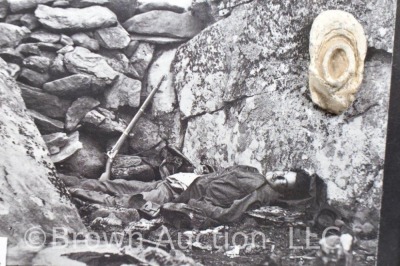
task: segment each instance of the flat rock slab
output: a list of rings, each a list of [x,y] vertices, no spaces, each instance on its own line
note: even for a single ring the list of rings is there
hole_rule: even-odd
[[[64,118],[65,115],[71,103],[70,101],[58,98],[58,97],[47,93],[37,88],[28,86],[24,84],[20,83],[19,84],[21,90],[21,94],[24,100],[27,107],[37,111],[43,114],[52,118]]]
[[[66,67],[69,72],[77,74],[92,74],[100,79],[104,80],[105,83],[109,84],[118,76],[118,72],[114,71],[107,63],[104,57],[97,54],[91,52],[87,49],[82,47],[76,47],[74,51],[65,54],[64,61]]]
[[[76,74],[70,76],[52,81],[44,84],[43,86],[43,90],[51,94],[63,97],[77,97],[90,94],[91,92],[92,76],[84,74]]]
[[[191,38],[198,34],[204,27],[203,23],[189,12],[181,14],[169,11],[152,11],[137,15],[126,21],[123,25],[127,30],[128,32],[151,35],[158,36],[172,37],[185,38]]]
[[[55,168],[48,155],[45,144],[37,128],[27,112],[18,87],[13,79],[8,76],[1,67],[0,72],[0,124],[5,125],[0,127],[0,183],[5,185],[0,186],[1,199],[0,204],[1,215],[0,224],[0,235],[8,237],[8,247],[14,251],[7,254],[7,264],[16,265],[31,265],[27,253],[36,252],[22,240],[28,228],[39,227],[49,236],[53,232],[53,228],[60,227],[64,228],[68,231],[81,232],[87,232],[74,205],[70,202],[68,193],[62,183],[56,176]]]
[[[118,78],[114,84],[111,89],[108,90],[104,93],[106,108],[117,109],[122,106],[138,107],[140,103],[140,99],[142,83],[138,80],[132,79],[121,74]]]
[[[0,23],[0,33],[1,31],[0,40],[0,48],[5,48],[10,47],[12,48],[18,45],[23,39],[27,37],[30,33],[29,29],[25,27],[21,27],[14,25],[13,25],[6,23]]]
[[[94,35],[95,37],[98,41],[101,46],[107,49],[122,49],[126,47],[130,42],[129,34],[122,26],[118,25],[118,26],[100,29],[95,31]]]
[[[83,147],[81,142],[80,141],[79,132],[77,131],[72,133],[68,136],[68,141],[66,145],[61,149],[59,153],[55,154],[50,157],[54,164],[55,163],[60,163],[66,160],[72,156],[77,152]]]
[[[137,9],[137,13],[145,13],[151,11],[158,10],[171,11],[177,13],[181,13],[185,12],[185,8],[177,5],[175,5],[179,3],[169,3],[166,1],[161,2],[151,1],[139,1],[139,5]]]
[[[36,42],[43,42],[52,43],[56,43],[60,41],[61,35],[44,31],[35,31],[29,36],[28,40]]]
[[[131,34],[130,37],[132,41],[138,41],[145,42],[153,44],[173,44],[186,42],[187,40],[186,38],[182,38],[164,37],[151,36],[145,35],[135,34]]]
[[[72,103],[71,107],[68,110],[66,116],[65,125],[65,129],[69,131],[73,131],[89,111],[100,105],[100,102],[90,97],[81,97]]]
[[[25,11],[36,8],[39,4],[48,4],[54,2],[54,0],[7,0],[10,8],[11,12],[16,13],[23,11]]]
[[[31,116],[39,130],[42,134],[47,134],[59,132],[64,130],[64,123],[58,120],[47,117],[36,111],[32,110],[28,110],[29,115]]]
[[[110,0],[71,0],[70,3],[71,6],[74,7],[78,8],[87,7],[95,5],[102,5],[106,4],[110,2]]]
[[[93,6],[81,9],[77,8],[54,8],[43,5],[39,5],[35,12],[35,16],[37,17],[44,27],[49,28],[53,30],[64,31],[71,31],[90,30],[104,27],[115,26],[118,22],[116,15],[107,8],[99,6]]]

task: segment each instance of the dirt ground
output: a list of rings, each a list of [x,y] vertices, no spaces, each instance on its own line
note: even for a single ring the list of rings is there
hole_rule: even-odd
[[[345,265],[344,259],[335,263],[335,254],[328,258],[334,259],[328,264],[323,264],[319,255],[319,242],[324,231],[308,227],[309,221],[304,220],[293,223],[277,222],[251,217],[246,213],[240,221],[234,224],[225,225],[205,230],[176,229],[161,220],[152,227],[141,231],[142,238],[167,246],[166,250],[174,249],[181,250],[187,257],[191,257],[198,263],[205,265],[284,265]],[[363,265],[370,266],[375,265],[376,258],[373,252],[360,249],[355,242],[353,250],[353,265]],[[121,229],[109,227],[105,228],[98,227],[90,229],[99,233],[105,232],[109,235]],[[124,246],[129,244],[124,237]]]

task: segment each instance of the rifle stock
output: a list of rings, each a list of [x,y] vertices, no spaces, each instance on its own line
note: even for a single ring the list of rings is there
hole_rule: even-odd
[[[102,181],[106,181],[110,179],[111,173],[111,169],[113,161],[115,157],[118,153],[122,145],[135,125],[154,96],[166,78],[165,74],[158,84],[150,93],[138,111],[128,125],[116,143],[111,150],[107,154],[108,158],[107,160],[105,172],[100,176],[99,180]]]

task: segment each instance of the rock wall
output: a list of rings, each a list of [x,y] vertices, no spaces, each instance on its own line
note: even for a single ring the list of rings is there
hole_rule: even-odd
[[[172,84],[171,64],[178,46],[198,34],[207,25],[188,10],[192,1],[119,0],[69,1],[30,1],[5,0],[0,2],[0,33],[0,57],[7,61],[9,73],[19,82],[23,99],[45,140],[52,159],[59,171],[84,178],[98,178],[104,169],[106,151],[123,131],[151,90],[157,85],[164,75],[169,76],[156,95],[153,104],[146,112],[127,142],[130,145],[120,152],[128,155],[139,153],[153,157],[152,166],[156,169],[161,162],[160,149],[167,142],[178,145],[182,144],[180,117],[176,104],[176,96]]]
[[[0,141],[0,236],[8,236],[9,248],[12,249],[17,246],[10,254],[8,262],[12,264],[13,260],[28,264],[29,249],[23,241],[25,232],[32,227],[39,227],[50,235],[55,227],[61,227],[78,232],[85,232],[85,228],[75,208],[71,203],[63,183],[57,178],[54,166],[48,155],[48,151],[38,130],[27,112],[20,94],[20,90],[13,79],[6,73],[7,65],[1,58],[0,60]]]
[[[223,167],[234,164],[251,164],[264,173],[268,170],[293,168],[305,168],[320,175],[328,184],[328,196],[333,200],[348,204],[359,202],[369,206],[379,207],[384,157],[391,61],[395,15],[395,1],[327,1],[323,3],[312,1],[243,1],[229,10],[228,15],[179,48],[173,65],[174,83],[183,120],[187,127],[182,150],[191,160],[199,162],[199,158],[217,167]],[[353,14],[365,28],[369,47],[363,83],[353,106],[343,114],[338,116],[329,115],[312,104],[308,89],[308,38],[313,19],[322,11],[333,8],[345,10]]]

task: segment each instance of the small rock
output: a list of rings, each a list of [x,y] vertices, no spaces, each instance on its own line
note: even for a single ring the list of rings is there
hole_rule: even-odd
[[[105,6],[107,7],[113,12],[117,15],[119,22],[123,22],[130,18],[136,13],[137,7],[137,0],[112,0]]]
[[[187,38],[191,38],[198,34],[204,27],[202,21],[197,18],[192,16],[190,12],[186,12],[182,14],[177,13],[169,11],[164,11],[156,10],[137,15],[126,21],[123,25],[128,32],[142,34],[158,36],[170,37]]]
[[[130,41],[129,35],[128,33],[122,26],[118,25],[119,26],[106,28],[96,30],[94,34],[95,37],[98,41],[101,46],[107,49],[122,49],[128,46],[128,45]]]
[[[49,72],[53,78],[59,78],[67,76],[69,74],[66,69],[64,65],[64,55],[60,54],[59,53],[53,61],[51,66],[50,67]]]
[[[81,47],[76,47],[74,51],[69,53],[65,54],[64,61],[66,67],[69,72],[77,74],[90,74],[94,75],[100,79],[104,80],[105,84],[111,84],[112,81],[118,76],[118,72],[114,71],[107,63],[104,57],[97,54],[91,53],[88,49]]]
[[[8,11],[8,4],[7,0],[0,0],[0,19],[4,19],[7,15]]]
[[[83,146],[80,140],[79,132],[77,131],[73,133],[71,133],[68,137],[68,141],[66,145],[60,150],[60,152],[50,157],[53,162],[54,163],[58,163],[62,162],[66,160],[72,156],[77,152],[83,148]]]
[[[81,179],[75,176],[67,175],[59,173],[58,174],[59,179],[61,179],[67,187],[71,187],[75,186],[79,184]]]
[[[187,41],[187,39],[181,38],[163,37],[151,36],[136,34],[131,34],[130,36],[132,41],[141,41],[154,44],[177,44],[182,43]]]
[[[68,142],[68,137],[66,133],[60,132],[56,132],[58,133],[54,133],[46,135],[42,135],[42,137],[48,147],[55,146],[60,148],[65,146]]]
[[[90,75],[80,74],[76,74],[70,76],[52,81],[44,84],[43,86],[43,90],[50,93],[58,96],[67,97],[77,97],[87,95],[91,92],[91,88],[92,78]]]
[[[154,49],[155,49],[154,45],[146,43],[140,43],[134,54],[130,59],[130,61],[137,74],[138,75],[133,77],[140,79],[142,79],[153,57]]]
[[[72,38],[66,35],[62,34],[61,36],[60,43],[63,45],[68,46],[66,45],[70,46],[73,46],[74,44],[74,42]]]
[[[117,80],[114,84],[111,89],[107,90],[104,95],[105,97],[105,103],[107,108],[117,109],[122,106],[138,107],[140,103],[141,85],[142,87],[141,81],[129,78],[121,74]]]
[[[39,27],[40,25],[39,21],[38,20],[33,14],[27,13],[28,14],[24,14],[20,19],[21,24],[26,27],[31,31]]]
[[[118,168],[122,168],[133,167],[138,166],[142,164],[142,160],[141,158],[137,156],[127,155],[120,155],[116,156],[114,161],[113,163],[113,167]]]
[[[69,30],[71,31],[88,30],[105,27],[113,26],[118,23],[117,16],[108,9],[104,7],[98,6],[93,6],[85,8],[80,9],[76,8],[56,8],[50,7],[43,5],[39,5],[35,11],[35,15],[43,25],[44,27],[49,28],[55,30]]]
[[[131,57],[134,53],[138,47],[139,45],[139,41],[134,40],[133,42],[132,40],[124,50],[124,54],[128,57]]]
[[[71,36],[71,37],[74,42],[75,45],[84,47],[92,51],[98,51],[100,48],[100,46],[97,40],[90,38],[87,34],[83,33],[77,33]]]
[[[88,112],[99,105],[100,105],[100,102],[90,97],[81,97],[72,103],[71,107],[68,110],[66,116],[65,125],[65,129],[69,131],[73,131]]]
[[[19,75],[21,71],[21,69],[18,64],[8,63],[7,70],[10,75],[11,76],[15,79],[18,78]]]
[[[133,137],[129,141],[130,145],[134,150],[139,152],[149,150],[155,146],[162,141],[161,137],[159,135],[159,127],[146,117],[145,116],[141,116],[138,122],[134,128],[133,127],[132,133]]]
[[[133,209],[121,208],[106,207],[104,206],[95,204],[93,207],[97,208],[90,215],[89,220],[93,220],[98,217],[104,218],[109,216],[111,213],[116,217],[121,220],[123,225],[125,226],[132,222],[140,220],[140,216],[137,210]]]
[[[105,163],[105,155],[103,150],[100,144],[95,141],[94,139],[87,135],[81,134],[79,139],[82,143],[83,147],[81,149],[65,162],[68,169],[81,175],[88,178],[98,179],[103,171]]]
[[[40,87],[50,79],[50,77],[48,73],[47,72],[43,73],[40,73],[28,68],[23,68],[19,77],[19,81],[21,81],[32,86],[39,87]]]
[[[42,51],[56,52],[62,48],[64,47],[60,44],[48,43],[42,42],[38,42],[40,43],[37,43],[39,49]]]
[[[32,33],[29,37],[28,39],[35,42],[55,43],[59,42],[61,37],[59,34],[51,33],[46,31],[40,30],[42,31],[37,31]]]
[[[52,2],[55,0],[6,0],[8,1],[11,12],[16,13],[23,11],[25,11],[36,8],[39,4],[47,4]]]
[[[111,175],[113,179],[135,180],[147,182],[153,181],[155,179],[155,175],[153,170],[152,167],[146,164],[142,165],[124,168],[118,168],[114,166],[112,167],[111,171]]]
[[[70,105],[70,101],[58,98],[58,97],[44,92],[40,89],[28,86],[19,82],[18,84],[21,90],[21,94],[24,100],[27,107],[39,112],[47,116],[54,118],[64,118],[65,115]]]
[[[3,48],[5,49],[0,49],[0,57],[4,60],[8,62],[13,63],[20,65],[22,65],[23,60],[23,56],[15,49],[9,48]]]
[[[31,69],[40,73],[46,73],[48,70],[51,62],[50,61],[48,58],[40,56],[32,56],[25,58],[23,61],[23,66],[27,67],[27,68]]]
[[[20,45],[16,48],[16,52],[19,53],[20,53],[26,56],[33,55],[40,55],[41,53],[41,52],[37,43],[25,43]]]
[[[33,110],[28,110],[28,114],[32,117],[35,123],[39,130],[42,134],[46,134],[59,132],[64,130],[64,123],[58,120],[52,119],[37,112]]]
[[[361,228],[362,228],[362,232],[366,235],[370,235],[374,233],[375,232],[375,228],[371,223],[367,222],[363,224]]]
[[[1,31],[0,40],[0,48],[10,47],[12,48],[19,44],[22,40],[28,36],[30,32],[28,28],[24,27],[21,27],[5,23],[0,23],[0,33]]]
[[[103,56],[106,60],[109,65],[116,71],[124,74],[128,76],[133,77],[138,76],[137,72],[136,71],[130,63],[129,59],[122,53],[121,53],[116,50],[101,50],[99,54]]]
[[[88,130],[94,132],[101,132],[110,134],[121,133],[124,131],[127,125],[123,120],[119,119],[115,122],[112,117],[111,118],[107,112],[100,112],[97,110],[93,110],[87,113],[82,121],[84,123],[84,127]]]
[[[70,45],[67,45],[61,49],[57,51],[58,54],[62,54],[66,55],[64,54],[74,51],[74,47]]]
[[[7,16],[5,20],[5,23],[12,24],[18,26],[22,26],[21,21],[20,21],[22,17],[25,14],[11,14]]]
[[[109,3],[110,0],[73,0],[69,2],[72,7],[80,8],[87,7],[95,5],[104,5],[108,3]]]

